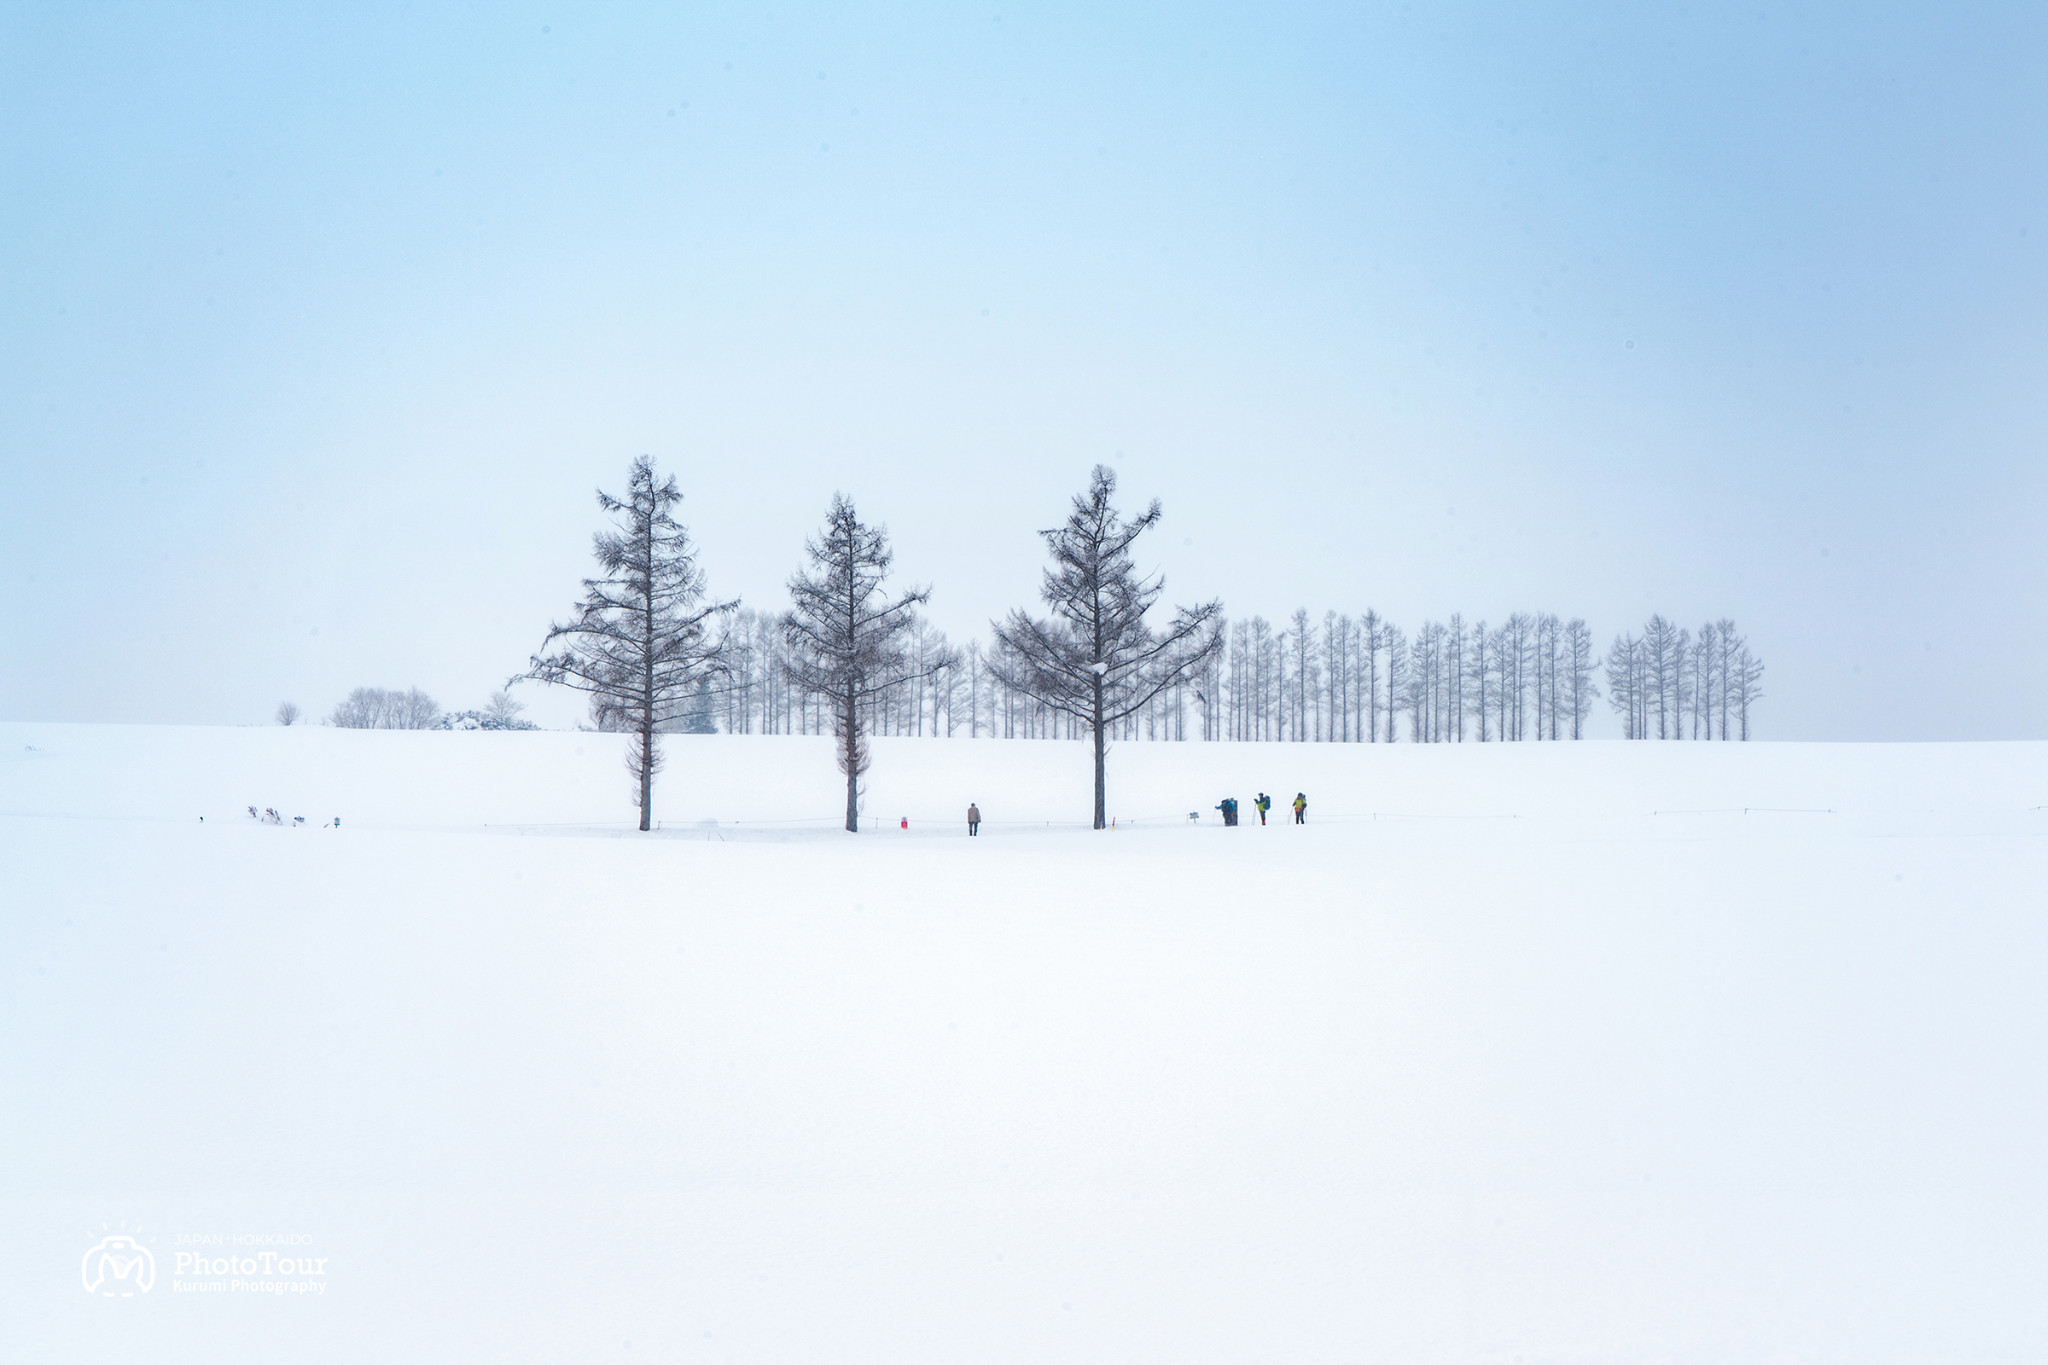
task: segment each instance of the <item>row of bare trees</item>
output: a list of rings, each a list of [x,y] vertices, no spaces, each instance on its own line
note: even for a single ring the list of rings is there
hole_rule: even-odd
[[[1604,661],[1584,620],[1547,613],[1510,613],[1497,626],[1452,614],[1444,621],[1425,621],[1412,636],[1371,609],[1355,617],[1327,611],[1319,622],[1300,609],[1280,629],[1258,616],[1226,623],[1221,651],[1201,672],[1163,691],[1112,730],[1111,739],[1319,742],[1474,742],[1575,740],[1588,737],[1602,696],[1621,717],[1624,738],[1747,739],[1764,666],[1725,618],[1688,633],[1655,616],[1640,633],[1622,636]],[[1087,726],[1006,683],[1002,642],[958,645],[913,609],[902,634],[910,665],[861,702],[867,735],[1085,739]],[[783,616],[741,610],[726,627],[725,682],[708,695],[700,723],[677,727],[731,733],[828,734],[833,717],[821,699],[791,682]]]
[[[1617,635],[1607,654],[1605,665],[1609,704],[1622,717],[1626,739],[1751,739],[1751,706],[1763,696],[1764,665],[1730,619],[1704,623],[1696,635],[1655,614],[1638,634]]]
[[[909,698],[920,732],[930,691],[934,734],[943,713],[948,731],[957,725],[959,673],[966,665],[970,731],[977,729],[982,674],[1007,699],[1028,698],[1033,711],[1093,739],[1093,825],[1106,826],[1106,741],[1165,692],[1199,670],[1220,646],[1221,603],[1179,609],[1162,630],[1145,619],[1163,590],[1163,581],[1138,573],[1131,548],[1162,516],[1156,500],[1140,517],[1124,518],[1113,506],[1115,475],[1099,465],[1063,525],[1042,533],[1051,563],[1040,585],[1045,617],[1018,608],[995,625],[992,650],[955,651],[915,613],[929,598],[929,588],[889,589],[885,583],[892,561],[885,530],[862,523],[849,499],[836,494],[822,534],[806,543],[807,566],[789,580],[792,605],[781,634],[790,654],[783,671],[798,693],[825,701],[845,784],[845,829],[858,831],[860,780],[872,760],[866,739],[877,717],[892,714],[891,697]]]
[[[1134,546],[1162,517],[1157,501],[1133,518],[1115,509],[1115,474],[1098,465],[1061,526],[1041,532],[1050,562],[1039,588],[1045,616],[1019,608],[993,624],[992,641],[956,647],[919,612],[931,589],[889,585],[892,557],[885,528],[861,521],[851,500],[836,494],[821,532],[807,541],[786,612],[758,612],[709,598],[687,531],[673,515],[682,493],[644,457],[634,462],[626,496],[598,495],[613,524],[593,541],[599,567],[572,619],[553,625],[524,677],[589,692],[596,726],[633,735],[629,760],[646,829],[664,732],[831,733],[846,786],[846,829],[855,830],[872,734],[1078,738],[1094,745],[1094,822],[1105,823],[1107,742],[1116,739],[1395,742],[1473,742],[1584,739],[1597,697],[1593,635],[1583,619],[1516,611],[1493,625],[1454,614],[1407,633],[1374,611],[1312,620],[1304,608],[1278,629],[1259,616],[1229,624],[1216,600],[1152,620],[1164,581],[1138,572]],[[1763,667],[1728,620],[1704,625],[1697,636],[1654,616],[1640,635],[1619,636],[1605,661],[1606,694],[1630,738],[1747,738]]]
[[[1582,619],[1513,612],[1496,627],[1452,613],[1446,622],[1425,621],[1412,636],[1371,609],[1356,617],[1327,611],[1319,626],[1304,608],[1279,630],[1259,616],[1231,624],[1227,648],[1201,689],[1203,737],[1215,739],[1311,742],[1394,742],[1404,734],[1413,742],[1583,739],[1598,689],[1593,682],[1595,660],[1591,632]]]
[[[1169,692],[1179,696],[1221,647],[1221,602],[1180,609],[1161,630],[1147,621],[1164,585],[1138,572],[1131,547],[1161,519],[1159,503],[1127,519],[1114,508],[1115,475],[1098,465],[1063,525],[1041,533],[1051,561],[1040,588],[1046,616],[1018,609],[996,624],[994,647],[957,652],[916,614],[930,589],[889,587],[892,558],[884,528],[861,523],[850,499],[836,494],[823,529],[805,544],[805,564],[789,581],[791,608],[777,619],[739,615],[738,603],[711,600],[687,530],[674,515],[683,494],[643,456],[634,461],[624,497],[598,492],[599,508],[611,521],[592,541],[599,568],[570,619],[552,624],[523,677],[587,692],[598,727],[631,734],[627,765],[637,788],[641,830],[651,828],[651,793],[664,731],[706,729],[719,698],[746,729],[756,715],[830,727],[846,787],[846,829],[858,830],[860,780],[871,760],[867,739],[878,716],[899,720],[905,700],[922,730],[929,687],[934,731],[957,728],[959,670],[969,672],[970,730],[977,730],[981,674],[1010,702],[1026,697],[1033,711],[1094,739],[1094,824],[1106,825],[1105,744]]]

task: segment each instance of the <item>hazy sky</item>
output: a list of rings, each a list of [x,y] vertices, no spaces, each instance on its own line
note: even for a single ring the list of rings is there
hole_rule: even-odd
[[[932,614],[958,640],[1036,595],[1041,542],[1097,460],[1117,468],[1130,503],[1166,503],[1149,555],[1175,601],[1222,596],[1232,614],[1378,610],[1403,624],[1539,609],[1586,617],[1602,643],[1649,615],[1736,617],[1770,666],[1759,730],[1773,738],[2048,737],[2044,508],[2048,503],[2048,6],[1945,3],[1673,8],[1637,4],[1048,7],[995,0],[978,8],[11,5],[0,19],[0,718],[262,723],[286,696],[318,715],[355,685],[423,686],[449,707],[478,706],[577,596],[602,486],[645,451],[679,474],[713,588],[770,609],[835,488],[892,529],[903,575],[935,585]],[[581,699],[533,696],[538,719],[571,724]]]

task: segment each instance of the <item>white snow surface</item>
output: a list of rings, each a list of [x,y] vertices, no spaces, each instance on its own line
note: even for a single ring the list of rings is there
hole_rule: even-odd
[[[862,835],[835,830],[844,793],[824,739],[672,737],[652,836],[634,833],[621,736],[0,724],[0,1359],[31,1361],[723,1361],[742,1362],[1967,1361],[2048,1359],[2048,745],[1537,744],[1444,746],[1116,744],[1109,763],[1115,832],[1088,831],[1089,761],[1081,743],[878,740]],[[326,1260],[320,1294],[177,1289],[176,1254],[243,1255],[279,1234]],[[121,1230],[153,1249],[155,1288],[125,1300],[85,1292],[80,1256]],[[306,828],[256,826],[247,805],[308,817]],[[1230,794],[1250,824],[1225,831],[1211,807]],[[1276,798],[1271,828],[1250,813],[1260,785]],[[1285,823],[1294,791],[1307,791],[1310,824]],[[989,817],[980,839],[964,837],[970,799]]]

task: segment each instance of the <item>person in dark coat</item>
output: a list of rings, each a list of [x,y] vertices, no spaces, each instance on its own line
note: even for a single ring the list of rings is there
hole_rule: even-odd
[[[967,812],[968,831],[971,838],[978,835],[978,827],[982,818],[977,805],[971,802]]]
[[[1222,813],[1224,825],[1229,828],[1237,825],[1238,804],[1234,798],[1224,798],[1216,808]]]

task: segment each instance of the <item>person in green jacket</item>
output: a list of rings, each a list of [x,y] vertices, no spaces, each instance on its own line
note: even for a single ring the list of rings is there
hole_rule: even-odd
[[[1294,815],[1294,824],[1305,824],[1305,809],[1307,804],[1305,794],[1298,792],[1292,804]]]
[[[1267,823],[1267,817],[1271,804],[1271,798],[1263,792],[1259,792],[1254,803],[1262,827]]]

